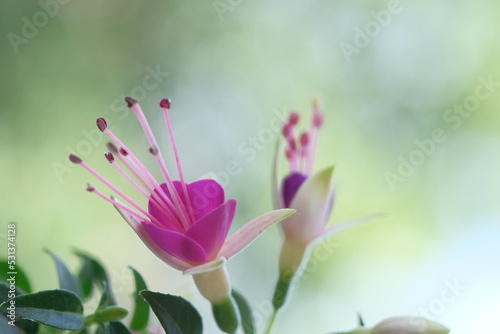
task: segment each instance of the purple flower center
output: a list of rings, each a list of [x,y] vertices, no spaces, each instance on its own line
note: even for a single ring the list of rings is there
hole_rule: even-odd
[[[284,203],[286,208],[289,208],[292,201],[303,182],[307,179],[306,175],[296,172],[294,172],[287,176],[283,181],[283,197]]]

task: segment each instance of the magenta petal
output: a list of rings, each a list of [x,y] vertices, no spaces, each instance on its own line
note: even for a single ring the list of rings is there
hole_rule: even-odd
[[[198,220],[224,203],[225,197],[224,191],[221,185],[214,180],[204,179],[186,185],[190,200],[196,220]],[[148,204],[148,211],[163,224],[164,227],[182,232],[178,228],[179,225],[174,224],[157,206],[152,204],[150,200]],[[173,181],[174,187],[185,205],[187,205],[180,181]],[[159,186],[170,200],[175,203],[170,195],[167,185],[164,183]]]
[[[206,215],[198,221],[187,231],[186,235],[197,242],[197,243],[203,247],[207,256],[208,260],[212,260],[218,255],[219,251],[224,243],[233,220],[235,213],[237,203],[235,199],[230,199],[225,203]]]
[[[194,264],[198,264],[206,262],[207,256],[202,246],[192,239],[185,235],[177,232],[164,229],[147,222],[143,222],[142,224],[150,237],[159,247],[169,254],[183,261]]]
[[[292,201],[295,195],[300,187],[307,178],[307,176],[300,173],[292,173],[284,179],[283,184],[283,197],[284,203],[286,208],[289,208]]]
[[[223,204],[225,200],[224,190],[220,184],[217,181],[209,179],[204,179],[187,184],[187,188],[193,210],[195,214],[196,220],[198,220]]]
[[[148,203],[148,212],[160,222],[164,228],[175,231],[182,232],[181,228],[179,223],[176,224],[170,220],[163,210],[159,208],[157,204],[153,204],[150,199]],[[163,204],[164,204],[161,199],[159,201]]]

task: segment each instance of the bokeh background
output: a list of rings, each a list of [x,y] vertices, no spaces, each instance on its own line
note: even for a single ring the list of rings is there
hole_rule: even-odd
[[[126,266],[132,265],[142,272],[153,290],[183,295],[204,313],[206,333],[217,333],[206,301],[200,297],[190,279],[161,263],[151,254],[110,205],[85,191],[88,180],[107,192],[88,172],[67,162],[68,152],[74,152],[126,190],[131,189],[103,158],[106,139],[95,128],[95,118],[105,117],[124,141],[153,165],[141,128],[123,105],[123,96],[131,95],[139,100],[166,151],[170,145],[157,102],[166,95],[173,100],[172,120],[187,178],[191,181],[212,170],[224,176],[227,195],[240,201],[233,231],[255,216],[271,209],[271,164],[278,133],[273,125],[291,110],[300,110],[308,120],[312,96],[321,96],[326,116],[316,163],[318,169],[336,163],[337,198],[330,224],[375,213],[387,213],[386,218],[337,234],[314,254],[285,313],[279,318],[275,333],[322,333],[352,329],[356,323],[356,312],[360,312],[369,326],[392,315],[423,315],[449,326],[454,334],[499,333],[500,270],[498,263],[500,228],[500,138],[499,3],[495,1],[422,0],[418,1],[250,1],[244,0],[188,1],[73,0],[5,1],[0,4],[0,187],[1,255],[4,259],[6,224],[18,223],[18,260],[32,278],[36,289],[50,289],[58,285],[53,263],[42,250],[49,247],[74,268],[79,264],[71,249],[78,248],[92,253],[107,265],[123,304],[131,303],[132,279]],[[269,310],[269,297],[274,286],[280,234],[274,227],[228,264],[234,286],[249,298],[261,329]],[[242,167],[233,175],[224,175],[233,159]]]

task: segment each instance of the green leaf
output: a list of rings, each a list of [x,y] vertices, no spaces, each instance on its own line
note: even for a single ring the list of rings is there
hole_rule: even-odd
[[[39,323],[30,320],[24,319],[17,319],[16,322],[16,327],[17,327],[24,330],[24,333],[29,334],[34,334],[38,333],[39,327]]]
[[[17,317],[23,318],[39,322],[56,328],[68,330],[77,330],[83,328],[84,324],[83,308],[82,303],[78,296],[71,292],[63,290],[49,290],[35,293],[22,295],[5,302],[0,305],[0,310],[8,312],[13,302],[15,303],[15,311]]]
[[[82,266],[78,274],[79,281],[80,281],[83,298],[86,300],[91,296],[95,283],[103,289],[107,284],[109,287],[109,280],[106,271],[102,265],[96,259],[82,251],[75,250],[74,253],[83,260]],[[114,297],[112,297],[113,303],[114,305]]]
[[[82,292],[79,283],[78,279],[71,273],[67,267],[59,257],[50,250],[45,250],[55,261],[58,274],[59,283],[60,289],[70,291],[74,293],[80,297],[82,297]]]
[[[10,299],[9,297],[14,297],[11,295],[12,291],[10,289],[11,285],[5,282],[0,282],[0,304]],[[14,292],[15,296],[16,296],[24,294],[24,292],[19,290],[16,286]]]
[[[144,280],[138,271],[131,267],[130,268],[133,273],[135,281],[135,291],[133,296],[135,299],[135,305],[133,314],[132,319],[130,325],[130,329],[136,331],[140,331],[146,329],[149,322],[149,306],[145,300],[140,296],[139,292],[148,288]]]
[[[13,292],[10,289],[10,285],[4,282],[0,282],[0,304],[17,296],[25,294],[24,292],[16,288]],[[28,320],[19,319],[15,318],[15,325],[26,334],[32,334],[37,333],[38,329],[38,323]],[[1,312],[1,314],[7,316],[7,312]],[[0,331],[1,334],[4,331]],[[8,319],[9,321],[12,319]],[[8,326],[12,327],[11,325]],[[0,328],[1,329],[1,325]]]
[[[99,324],[99,325],[96,329],[94,333],[95,334],[110,334],[110,329],[108,324]]]
[[[9,322],[11,320],[2,315],[0,315],[0,333],[5,334],[26,334],[26,333],[23,329],[18,327],[17,324],[14,326],[10,325]]]
[[[130,330],[120,322],[108,322],[110,323],[101,324],[97,329],[94,334],[131,334]]]
[[[103,282],[102,293],[99,304],[97,310],[97,311],[107,307],[109,306],[116,305],[116,303],[112,292],[110,287],[107,282]]]
[[[156,315],[167,334],[201,334],[203,329],[201,317],[195,308],[187,301],[181,297],[144,290],[139,293],[148,303]]]
[[[358,319],[358,323],[359,327],[365,327],[365,324],[363,319],[360,313],[358,311],[357,315]]]
[[[86,328],[84,328],[78,331],[72,333],[74,334],[90,334],[90,330]]]
[[[110,322],[109,325],[110,330],[110,334],[131,334],[130,330],[122,323],[120,322]]]
[[[14,269],[16,273],[15,275],[16,285],[18,288],[27,293],[31,293],[32,289],[31,290],[31,285],[25,272],[18,264],[16,264]],[[8,272],[12,272],[9,265],[7,261],[0,261],[0,280],[7,282],[7,279],[14,275],[7,274]]]
[[[251,308],[245,297],[235,290],[232,290],[232,295],[238,307],[241,318],[242,327],[245,334],[255,334],[255,328],[254,321]]]

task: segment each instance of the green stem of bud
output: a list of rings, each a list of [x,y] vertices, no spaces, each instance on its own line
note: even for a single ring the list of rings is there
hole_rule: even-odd
[[[275,321],[279,309],[285,304],[293,283],[294,278],[302,263],[307,256],[306,256],[308,244],[285,238],[282,245],[279,261],[279,275],[274,292],[272,300],[273,307],[273,311],[267,327],[266,333],[271,333],[272,327]]]
[[[293,280],[302,263],[306,257],[307,249],[308,245],[288,238],[285,238],[282,245],[279,261],[279,276],[273,296],[273,306],[276,311],[282,307],[285,303],[289,292],[292,286]]]
[[[288,293],[290,289],[293,278],[294,278],[295,272],[280,272],[273,296],[272,302],[275,311],[279,310],[285,303],[287,298]]]
[[[219,267],[219,268],[209,271],[193,275],[193,278],[196,285],[201,294],[211,303],[214,317],[219,328],[226,333],[235,333],[239,325],[239,314],[236,308],[236,304],[231,296],[231,287],[225,267]]]

